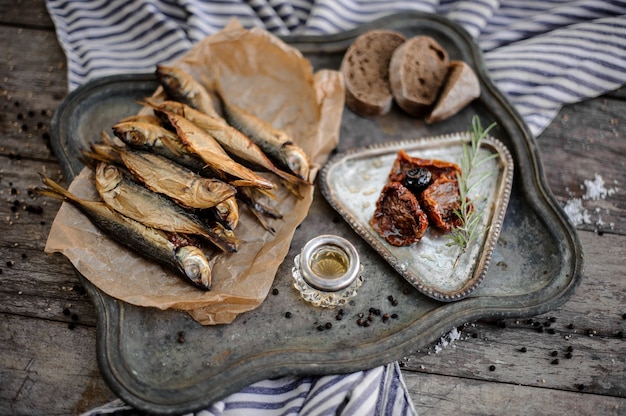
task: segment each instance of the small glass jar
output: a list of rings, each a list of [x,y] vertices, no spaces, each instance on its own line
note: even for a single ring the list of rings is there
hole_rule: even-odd
[[[338,236],[330,235],[321,235],[312,239],[302,248],[300,253],[295,257],[292,272],[295,287],[306,301],[321,307],[333,307],[343,305],[352,297],[356,296],[358,288],[362,285],[363,279],[362,275],[363,267],[360,261],[358,253],[352,244],[347,240]]]

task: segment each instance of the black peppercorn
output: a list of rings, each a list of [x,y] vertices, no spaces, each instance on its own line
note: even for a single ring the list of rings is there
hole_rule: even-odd
[[[553,365],[558,365],[560,361],[559,360],[557,357],[556,359],[552,360],[551,363]]]
[[[558,355],[558,351],[554,350],[556,351],[552,351],[551,354],[554,358],[556,356]]]
[[[495,365],[490,365],[489,370],[490,371],[494,371],[496,370],[496,366]]]
[[[325,325],[326,330],[327,329],[331,329],[332,328],[332,324],[331,322],[327,322]]]
[[[278,295],[279,294],[279,290],[276,288],[275,287],[272,291],[273,296],[274,295]]]
[[[292,314],[292,313],[288,311],[285,313],[285,317],[287,318],[291,318]]]
[[[527,348],[526,347],[522,347],[520,350],[520,352],[525,353],[527,352]]]
[[[571,359],[573,356],[574,355],[570,352],[567,352],[565,356],[567,359]]]
[[[65,316],[69,316],[71,314],[71,310],[70,312],[69,308],[65,308],[63,309],[63,313]]]

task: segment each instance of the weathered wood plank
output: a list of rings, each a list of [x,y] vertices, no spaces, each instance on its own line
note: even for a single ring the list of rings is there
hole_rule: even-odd
[[[0,24],[9,26],[28,27],[34,27],[48,29],[53,29],[53,23],[47,11],[45,1],[43,0],[15,0],[11,1],[5,0],[0,3]]]
[[[626,103],[623,99],[604,97],[570,105],[564,107],[555,120],[537,139],[549,186],[563,207],[577,199],[582,203],[582,208],[573,211],[589,216],[578,228],[586,230],[626,234],[626,193],[623,189],[626,179],[626,171],[623,158],[626,153],[625,114]]]
[[[49,144],[50,121],[53,113],[67,93],[65,57],[56,39],[55,33],[50,30],[24,29],[13,27],[4,27],[0,34],[0,48],[3,52],[3,58],[0,62],[0,130],[2,137],[0,144],[0,155],[25,158],[53,159]]]
[[[96,361],[95,346],[95,328],[78,325],[75,330],[69,330],[65,324],[0,313],[0,332],[1,336],[0,349],[0,414],[24,415],[35,414],[75,415],[116,398],[100,376]]]
[[[626,148],[623,125],[626,106],[626,87],[604,97],[565,107],[547,130],[538,138],[549,186],[563,205],[573,198],[580,198],[588,190],[579,188],[596,173],[604,180],[606,189],[618,189],[604,198],[581,200],[590,217],[590,223],[580,225],[582,239],[586,260],[585,278],[574,296],[563,306],[530,322],[516,321],[470,323],[460,331],[462,337],[435,354],[436,343],[429,348],[409,354],[403,361],[405,379],[420,414],[560,414],[565,407],[579,414],[625,414],[626,368],[624,342],[626,294],[623,277],[626,225],[623,185],[626,174],[622,163]],[[115,398],[99,375],[95,355],[95,309],[85,294],[81,292],[73,269],[63,257],[43,254],[45,239],[59,204],[48,200],[41,214],[23,211],[23,206],[43,204],[42,200],[31,199],[27,191],[39,183],[38,171],[58,178],[59,166],[49,148],[47,137],[52,113],[67,94],[65,57],[58,44],[43,0],[0,2],[0,50],[4,51],[0,66],[0,220],[2,232],[0,250],[0,414],[76,414]],[[542,324],[543,332],[538,332],[535,322]],[[598,235],[600,218],[604,235]],[[16,200],[21,211],[12,210]],[[567,346],[574,348],[569,359]],[[62,313],[67,307],[71,315]]]
[[[531,387],[520,385],[488,382],[471,378],[461,378],[432,374],[415,374],[408,377],[405,372],[405,382],[410,393],[419,416],[496,415],[512,415],[523,416],[572,414],[581,416],[610,415],[623,415],[626,410],[626,399],[573,392],[565,392],[547,388]]]
[[[624,336],[626,321],[623,317],[626,300],[626,284],[622,278],[623,260],[626,256],[626,249],[621,236],[599,236],[590,232],[580,232],[587,260],[585,276],[581,285],[571,299],[558,309],[529,321],[525,319],[488,323],[470,323],[461,329],[460,338],[449,346],[436,353],[437,346],[445,346],[439,342],[424,350],[408,356],[403,361],[407,371],[423,371],[457,377],[497,381],[501,383],[543,387],[566,391],[577,391],[582,385],[585,392],[626,398],[626,340]],[[496,371],[489,371],[493,364]]]

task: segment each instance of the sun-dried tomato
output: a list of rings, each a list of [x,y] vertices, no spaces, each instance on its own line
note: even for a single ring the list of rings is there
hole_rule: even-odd
[[[386,184],[381,193],[377,202],[375,212],[370,222],[373,228],[389,243],[395,246],[406,246],[418,242],[424,235],[428,226],[428,220],[417,199],[418,198],[399,182],[391,182]]]
[[[403,183],[407,172],[412,169],[422,167],[428,169],[431,173],[433,182],[442,176],[456,179],[457,172],[461,173],[458,164],[435,159],[425,159],[417,157],[411,157],[404,150],[400,150],[398,153],[391,170],[388,178],[388,182],[398,182]]]
[[[463,224],[457,213],[461,208],[459,191],[457,178],[452,179],[445,176],[441,176],[425,189],[420,195],[419,199],[423,208],[426,213],[431,224],[436,227],[444,231],[448,231]]]

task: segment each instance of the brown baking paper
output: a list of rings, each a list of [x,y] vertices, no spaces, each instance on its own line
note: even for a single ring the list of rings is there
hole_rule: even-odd
[[[299,200],[279,185],[276,200],[268,202],[282,213],[283,220],[270,220],[277,233],[273,235],[260,226],[244,205],[240,203],[240,221],[234,233],[243,241],[237,253],[212,254],[212,289],[207,292],[195,288],[174,273],[138,255],[107,237],[71,204],[63,203],[54,221],[45,249],[48,253],[59,252],[66,256],[80,273],[102,291],[113,297],[135,305],[165,309],[172,308],[186,311],[203,325],[231,323],[238,314],[254,309],[260,305],[268,294],[277,270],[287,254],[295,229],[306,217],[313,195],[313,187],[302,187],[303,198]],[[245,30],[234,20],[222,31],[204,39],[174,64],[186,70],[203,83],[218,78],[227,99],[291,134],[295,141],[310,157],[313,165],[311,181],[339,141],[339,131],[344,102],[343,79],[337,71],[323,70],[314,73],[310,64],[298,51],[262,29]],[[85,168],[70,185],[70,191],[84,199],[98,200],[91,171]],[[272,174],[264,173],[266,177],[276,179]]]

